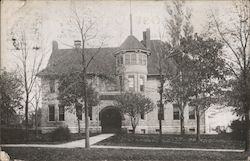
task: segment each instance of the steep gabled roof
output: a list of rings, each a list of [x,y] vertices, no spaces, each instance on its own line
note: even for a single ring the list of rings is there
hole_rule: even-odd
[[[133,35],[129,35],[126,39],[121,45],[119,49],[122,50],[137,49],[147,50],[143,44],[135,37]]]
[[[75,49],[59,49],[56,51],[52,52],[51,56],[48,63],[47,67],[38,74],[39,76],[52,75],[58,75],[65,74],[70,72],[81,71],[81,62],[82,58],[80,53],[75,51],[77,50]],[[86,62],[90,62],[89,61],[93,55],[95,55],[92,61],[87,69],[88,74],[89,73],[108,74],[115,73],[115,59],[113,55],[113,52],[117,50],[117,48],[102,48],[101,47],[100,52],[98,48],[86,48],[85,51]]]
[[[116,51],[121,50],[121,47],[126,48],[126,50],[131,49],[147,49],[133,36],[129,36],[120,47],[103,48],[98,52],[99,48],[85,48],[86,56],[86,61],[87,63],[96,52],[98,53],[94,58],[90,64],[87,70],[88,73],[103,74],[114,74],[116,69],[116,63],[115,56],[113,55]],[[55,51],[53,51],[49,60],[47,67],[38,74],[39,76],[56,75],[66,74],[70,72],[81,71],[81,61],[82,59],[80,53],[76,53],[76,49],[58,49]],[[159,70],[158,72],[157,66],[158,60],[157,53],[162,42],[163,41],[157,40],[151,40],[151,54],[148,58],[147,69],[148,67],[148,75],[159,75]],[[176,67],[175,63],[173,59],[169,59],[168,65],[170,70],[174,70]],[[131,43],[131,47],[127,46]]]

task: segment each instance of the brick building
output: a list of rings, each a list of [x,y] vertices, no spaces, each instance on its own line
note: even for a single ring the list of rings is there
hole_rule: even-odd
[[[154,101],[155,105],[159,99],[158,89],[159,85],[159,74],[156,66],[157,62],[157,48],[152,48],[152,46],[156,47],[162,41],[158,40],[150,40],[150,31],[148,28],[143,34],[143,39],[141,42],[131,34],[126,39],[119,47],[105,48],[100,49],[99,53],[94,59],[88,68],[88,81],[92,83],[95,89],[99,93],[100,102],[97,106],[91,107],[89,115],[91,132],[101,132],[105,129],[117,129],[115,130],[126,129],[129,133],[132,129],[129,117],[122,115],[114,105],[113,99],[115,95],[119,95],[121,91],[126,91],[126,90],[143,93]],[[78,47],[70,49],[59,49],[57,42],[53,41],[52,48],[52,52],[47,67],[39,73],[41,79],[42,89],[42,113],[41,128],[42,132],[48,132],[59,126],[68,126],[72,132],[78,132],[77,119],[75,114],[65,110],[65,107],[57,100],[58,90],[58,75],[65,74],[72,71],[80,71],[81,67],[81,55],[74,49]],[[180,115],[179,108],[173,103],[164,104],[164,119],[162,122],[163,133],[180,133]],[[158,133],[159,128],[158,113],[158,108],[157,105],[153,111],[141,117],[136,129],[136,133]],[[196,116],[193,108],[187,107],[184,111],[184,117],[185,133],[196,133]],[[113,82],[103,80],[97,75],[104,74],[117,73],[117,71],[122,71],[120,75],[117,76],[117,81]],[[97,48],[86,48],[86,59],[89,60],[98,50]],[[201,133],[205,133],[205,116],[202,116],[200,124],[201,126]],[[82,132],[84,129],[84,115],[82,113],[81,126]],[[172,63],[172,67],[174,67],[174,63]]]

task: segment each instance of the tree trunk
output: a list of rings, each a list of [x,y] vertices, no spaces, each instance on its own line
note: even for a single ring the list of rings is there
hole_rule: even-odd
[[[135,131],[136,127],[132,126],[132,133],[135,134]]]
[[[181,127],[181,135],[184,135],[185,133],[184,122],[184,118],[183,111],[181,111],[180,125]]]
[[[162,121],[163,120],[159,119],[159,142],[161,145],[162,141]]]
[[[28,94],[26,94],[25,107],[25,128],[26,128],[25,132],[26,136],[25,134],[26,138],[25,139],[27,143],[29,138],[28,130],[29,126],[28,128],[28,110],[29,98]]]
[[[2,151],[1,147],[2,141],[2,108],[3,110],[2,103],[2,95],[0,92],[0,153]]]
[[[246,113],[245,118],[246,124],[245,122],[246,128],[246,135],[245,138],[246,136],[245,141],[245,150],[246,152],[249,151],[249,114],[247,114]]]
[[[196,141],[199,142],[200,140],[200,115],[197,107],[196,112],[196,120],[197,124],[196,131]]]
[[[82,48],[81,52],[82,58],[82,68],[83,76],[82,74],[83,82],[83,87],[84,101],[85,117],[85,148],[90,148],[89,141],[89,127],[88,110],[88,105],[87,101],[88,103],[87,96],[87,77],[86,79],[87,75],[85,57],[85,44],[83,34],[81,35],[82,37]]]
[[[35,135],[37,138],[38,134],[38,124],[37,121],[38,123],[37,116],[37,106],[35,109]]]
[[[77,116],[78,128],[78,133],[80,136],[81,132],[80,125],[80,120]]]
[[[164,79],[164,75],[163,77],[162,72],[160,68],[161,79],[160,77],[160,86],[159,93],[160,97],[159,104],[159,109],[160,107],[159,112],[158,118],[159,120],[159,142],[161,145],[162,141],[162,122],[164,114],[163,109],[164,104],[163,103],[163,94],[164,82],[165,84]]]

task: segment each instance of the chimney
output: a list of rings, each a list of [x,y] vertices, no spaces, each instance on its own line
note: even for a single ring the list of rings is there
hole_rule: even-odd
[[[75,48],[80,48],[81,46],[81,41],[79,40],[75,40],[74,43]]]
[[[150,29],[148,27],[146,30],[146,38],[145,45],[146,43],[146,48],[150,49],[151,45],[150,47]]]
[[[147,27],[146,31],[143,32],[143,43],[147,49],[150,49],[150,29],[148,28]]]
[[[58,45],[57,41],[53,41],[52,44],[52,52],[56,52],[58,49]]]

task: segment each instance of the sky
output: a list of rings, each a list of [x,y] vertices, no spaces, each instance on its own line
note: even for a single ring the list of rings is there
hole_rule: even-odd
[[[87,46],[91,47],[95,47],[99,45],[101,40],[105,37],[104,46],[110,47],[119,46],[126,38],[129,34],[130,30],[129,16],[130,6],[130,1],[72,1],[68,0],[54,1],[47,1],[43,0],[39,1],[7,1],[9,0],[3,2],[3,7],[1,10],[2,29],[1,33],[2,37],[1,46],[2,44],[2,64],[8,68],[12,68],[16,62],[13,59],[13,48],[10,33],[17,24],[22,24],[26,30],[31,30],[28,28],[39,16],[42,20],[39,30],[40,36],[43,42],[39,44],[41,47],[41,52],[45,52],[46,60],[43,64],[45,66],[51,52],[52,43],[53,39],[59,42],[59,48],[68,48],[72,46],[74,40],[79,39],[78,34],[72,33],[72,26],[68,22],[72,14],[71,11],[72,6],[76,6],[79,15],[83,15],[87,13],[88,16],[93,18],[97,27],[98,40],[90,42]],[[159,35],[164,29],[166,15],[166,10],[165,3],[169,3],[169,1],[131,1],[131,10],[133,17],[132,25],[133,27],[133,35],[142,41],[142,32],[149,28],[151,32],[151,39],[159,39]],[[201,34],[206,28],[208,20],[207,16],[213,11],[216,13],[229,13],[232,5],[232,1],[186,1],[186,7],[192,9],[192,22],[194,27],[194,31]]]
[[[23,28],[28,33],[33,33],[32,26],[38,18],[40,19],[38,32],[40,35],[39,40],[40,44],[32,44],[41,47],[37,54],[42,53],[46,56],[41,67],[45,68],[51,52],[52,46],[52,41],[55,40],[59,43],[59,48],[71,48],[73,41],[79,39],[79,35],[75,33],[72,24],[69,24],[69,20],[72,14],[72,6],[75,6],[80,16],[86,15],[95,21],[96,31],[98,33],[97,40],[89,42],[88,47],[98,47],[100,39],[105,38],[104,46],[109,47],[118,47],[126,38],[130,32],[130,23],[129,19],[130,5],[130,1],[75,1],[71,0],[51,1],[47,0],[19,1],[14,1],[6,0],[2,2],[1,15],[1,65],[8,70],[14,70],[19,62],[15,55],[17,54],[13,47],[10,34],[17,26]],[[159,39],[159,34],[164,30],[164,26],[166,22],[166,8],[165,4],[170,2],[168,1],[131,1],[131,12],[133,16],[132,27],[133,25],[133,34],[138,40],[142,40],[142,32],[149,28],[151,33],[151,39]],[[226,21],[230,22],[229,19],[233,19],[230,14],[232,9],[232,1],[222,1],[195,0],[191,1],[186,1],[186,6],[192,10],[192,17],[191,21],[194,27],[194,32],[203,33],[207,27],[208,21],[208,15],[213,11],[218,16]],[[218,118],[223,118],[223,125],[227,125],[230,120],[235,117],[225,113]],[[219,119],[215,119],[215,122],[219,122]]]

